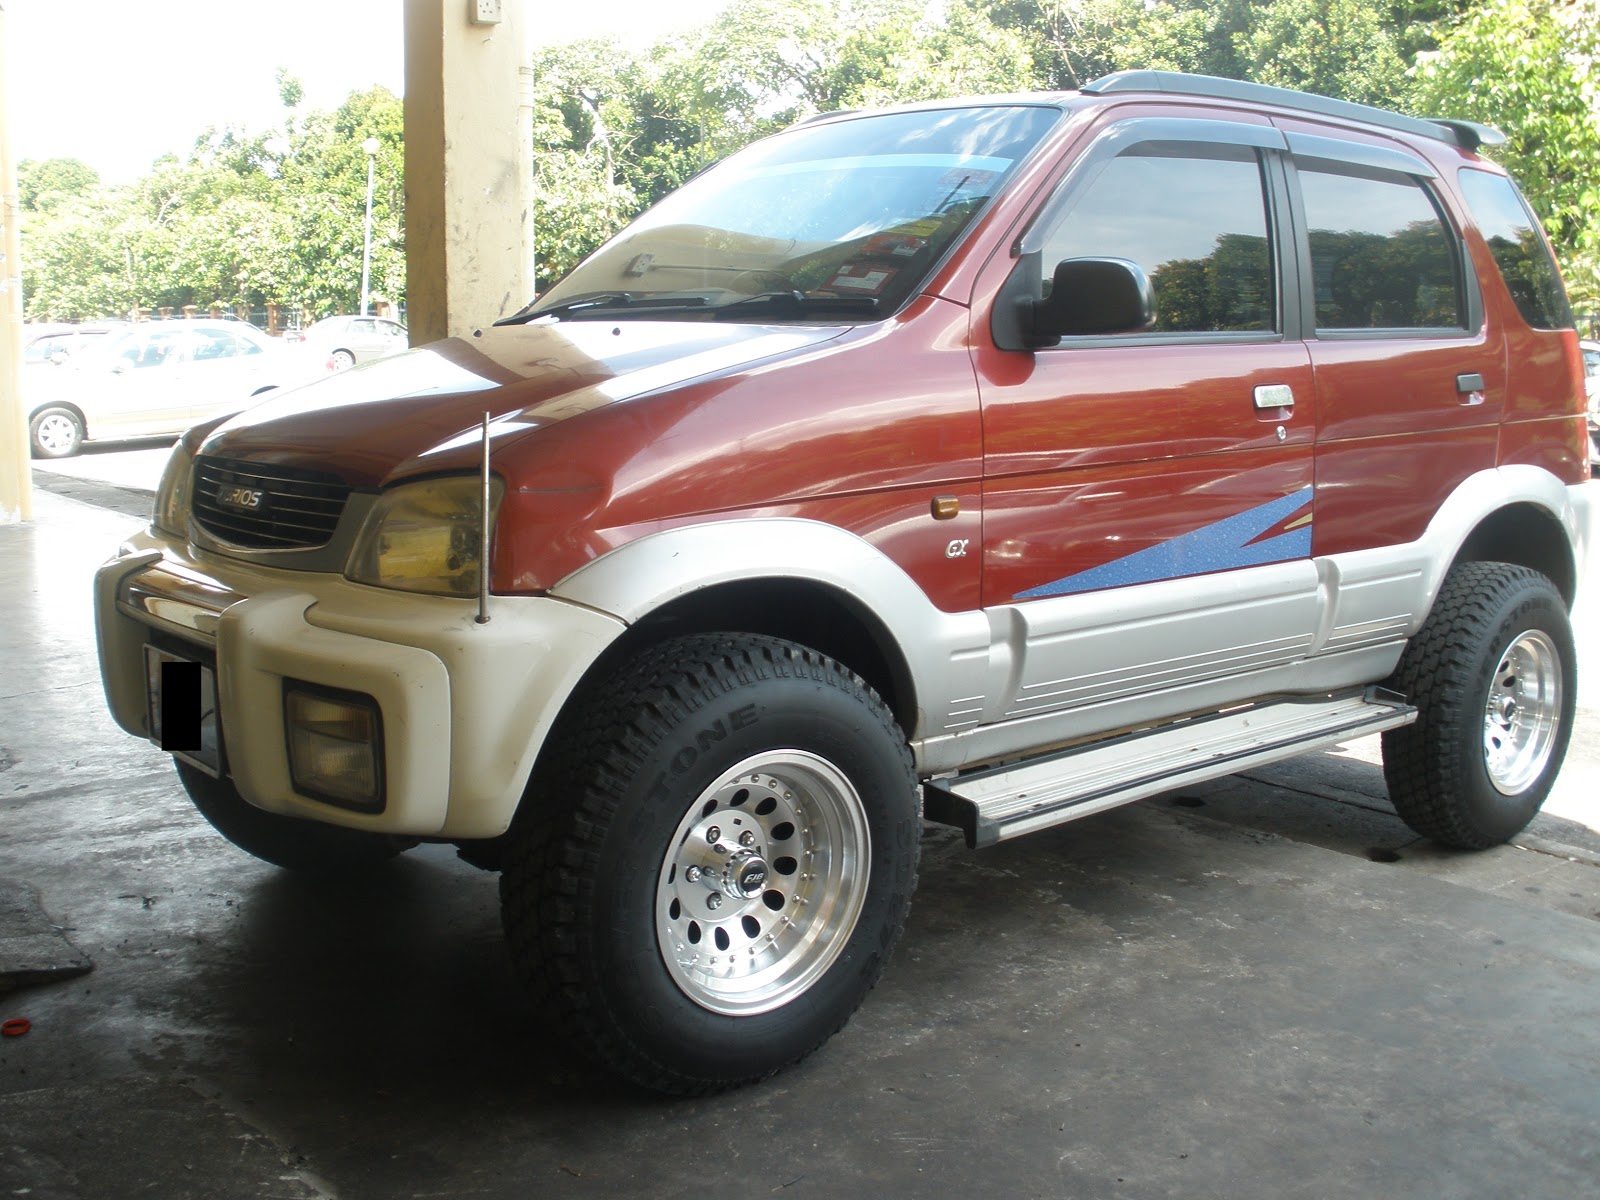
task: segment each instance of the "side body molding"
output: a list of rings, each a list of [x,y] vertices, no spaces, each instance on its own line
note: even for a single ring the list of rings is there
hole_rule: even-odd
[[[633,623],[684,595],[729,582],[790,579],[828,586],[878,618],[910,672],[918,715],[910,740],[919,771],[927,776],[1272,695],[1317,694],[1365,684],[1385,676],[1425,619],[1451,564],[1475,528],[1494,513],[1517,503],[1540,509],[1564,527],[1578,574],[1594,537],[1595,509],[1587,485],[1568,486],[1540,467],[1507,465],[1466,478],[1441,507],[1422,538],[1404,545],[1252,568],[954,613],[940,611],[905,571],[866,540],[826,523],[793,518],[734,518],[654,533],[614,550],[560,581],[551,595]],[[1021,670],[1028,628],[1047,617],[1083,646],[1083,678],[1062,680],[1052,703],[1032,703]],[[1152,677],[1147,660],[1174,620],[1214,608],[1234,637],[1201,657],[1176,655],[1167,678]],[[1282,592],[1285,579],[1308,584],[1292,598],[1310,619],[1297,645],[1262,658],[1259,637],[1259,603]]]
[[[1543,511],[1561,526],[1572,553],[1573,579],[1582,579],[1585,557],[1593,550],[1595,511],[1592,484],[1567,485],[1549,471],[1530,465],[1509,465],[1477,472],[1464,479],[1439,506],[1422,537],[1414,542],[1316,559],[1333,602],[1325,638],[1320,641],[1319,649],[1337,648],[1376,623],[1388,623],[1394,635],[1409,638],[1420,629],[1456,556],[1477,527],[1496,512],[1520,503]]]

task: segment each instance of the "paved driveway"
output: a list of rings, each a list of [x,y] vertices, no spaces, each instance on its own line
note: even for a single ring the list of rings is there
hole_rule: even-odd
[[[1600,873],[1591,808],[1575,793],[1516,844],[1479,855],[1447,855],[1413,839],[1387,808],[1377,770],[1358,753],[1328,753],[1168,796],[976,853],[949,830],[929,828],[912,924],[882,983],[844,1032],[808,1062],[762,1086],[699,1101],[658,1101],[598,1077],[523,1004],[500,943],[495,882],[438,846],[414,850],[374,883],[315,888],[231,850],[193,813],[160,753],[113,730],[101,702],[88,625],[88,574],[133,519],[45,492],[34,525],[0,528],[0,660],[0,878],[26,887],[94,972],[0,995],[0,1019],[30,1018],[31,1033],[0,1041],[0,1195],[103,1197],[709,1196],[1194,1198],[1569,1197],[1592,1195],[1600,1158]],[[1594,712],[1586,709],[1577,766],[1593,770]]]

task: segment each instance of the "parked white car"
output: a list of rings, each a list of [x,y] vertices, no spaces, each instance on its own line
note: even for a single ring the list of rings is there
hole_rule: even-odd
[[[49,324],[24,326],[24,366],[52,366],[61,364],[78,351],[113,334],[126,330],[129,326],[125,321],[101,321],[78,324]]]
[[[25,379],[24,400],[28,407],[31,446],[34,457],[55,458],[75,454],[86,440],[115,440],[180,433],[197,422],[243,410],[254,397],[299,379],[301,373],[280,344],[243,321],[180,320],[144,324],[94,341],[61,365]]]

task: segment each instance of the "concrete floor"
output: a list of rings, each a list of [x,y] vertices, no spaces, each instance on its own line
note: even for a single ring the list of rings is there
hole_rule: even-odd
[[[89,623],[88,575],[134,522],[141,500],[73,486],[39,494],[34,524],[0,528],[0,957],[55,952],[60,971],[0,995],[0,1019],[29,1018],[28,1034],[0,1040],[0,1194],[45,1198],[709,1196],[1195,1198],[1590,1197],[1600,1184],[1600,716],[1587,707],[1555,802],[1518,844],[1479,855],[1448,855],[1414,839],[1388,809],[1369,743],[1171,795],[983,852],[966,852],[953,832],[930,827],[912,924],[883,982],[848,1028],[808,1062],[761,1087],[703,1101],[659,1101],[600,1076],[530,1020],[501,947],[494,880],[437,847],[420,848],[363,888],[316,888],[232,850],[192,810],[161,753],[116,731],[102,707]]]

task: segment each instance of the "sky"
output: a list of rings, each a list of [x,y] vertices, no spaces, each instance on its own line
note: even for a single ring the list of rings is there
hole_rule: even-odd
[[[205,127],[230,125],[257,131],[278,125],[282,112],[275,76],[281,66],[301,81],[307,108],[335,108],[352,92],[380,84],[403,95],[403,0],[3,0],[6,83],[13,159],[76,157],[94,168],[109,182],[129,182],[147,171],[154,160],[166,153],[186,154]],[[590,6],[565,0],[503,0],[530,6],[534,41],[553,43],[612,33],[643,44],[668,32],[708,22],[728,0],[610,0]],[[442,0],[465,11],[468,0]]]

